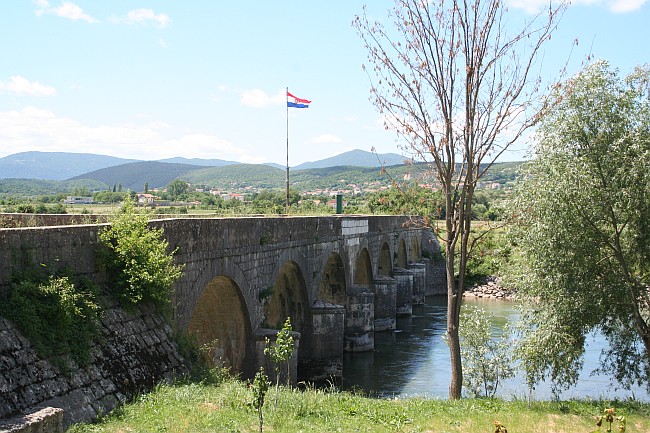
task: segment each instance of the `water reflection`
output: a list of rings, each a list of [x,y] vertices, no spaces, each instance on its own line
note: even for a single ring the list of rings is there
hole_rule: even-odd
[[[380,332],[375,334],[375,352],[346,353],[343,362],[343,389],[360,388],[374,396],[385,397],[425,396],[446,398],[448,394],[449,378],[449,350],[442,338],[446,327],[446,296],[427,298],[427,304],[414,307],[412,317],[397,320],[397,327],[395,331]],[[597,367],[601,350],[606,342],[597,335],[588,337],[584,366],[577,385],[561,395],[562,399],[577,398],[625,398],[630,397],[650,401],[647,391],[638,387],[630,391],[616,389],[610,386],[610,376],[591,376],[590,372]],[[493,332],[500,333],[507,318],[515,321],[519,316],[513,302],[476,299],[465,300],[465,305],[477,305],[492,313],[495,317]],[[498,395],[505,398],[526,398],[528,393],[521,374],[500,386]],[[532,396],[537,399],[553,399],[549,384],[540,384]]]

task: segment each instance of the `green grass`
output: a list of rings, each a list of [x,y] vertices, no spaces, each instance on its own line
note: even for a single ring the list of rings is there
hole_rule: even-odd
[[[494,432],[494,420],[499,420],[512,433],[560,432],[567,433],[581,433],[597,431],[594,418],[602,414],[605,407],[615,407],[618,415],[627,417],[627,432],[650,432],[650,404],[634,402],[619,403],[582,401],[554,402],[534,402],[530,407],[523,401],[483,400],[468,399],[457,401],[430,399],[382,400],[367,398],[345,392],[331,392],[327,390],[312,390],[302,391],[282,388],[277,411],[273,406],[273,393],[269,392],[264,408],[264,432],[271,432],[453,432]],[[159,386],[154,392],[138,397],[133,403],[123,406],[96,424],[81,424],[73,426],[68,432],[252,432],[259,431],[257,412],[246,403],[252,402],[252,392],[244,383],[230,379],[218,385],[204,385],[193,383]]]

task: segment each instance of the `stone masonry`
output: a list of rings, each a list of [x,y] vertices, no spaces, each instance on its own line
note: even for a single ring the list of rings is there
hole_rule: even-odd
[[[169,381],[188,372],[172,336],[172,330],[165,320],[148,307],[137,308],[131,314],[114,305],[101,312],[101,344],[93,348],[92,361],[86,368],[72,364],[69,372],[63,372],[46,360],[39,358],[29,343],[9,320],[0,317],[0,431],[10,431],[7,418],[32,412],[34,407],[51,407],[63,409],[63,427],[82,421],[91,421],[101,414],[108,413],[120,403],[127,401],[138,393],[150,389],[160,381]]]

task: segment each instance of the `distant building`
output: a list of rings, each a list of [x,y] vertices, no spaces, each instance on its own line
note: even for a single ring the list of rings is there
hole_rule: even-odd
[[[70,196],[66,196],[68,197],[62,202],[65,204],[91,204],[93,203],[93,199],[94,198],[90,197]]]
[[[142,193],[138,193],[136,197],[137,197],[137,200],[138,204],[147,205],[154,205],[155,203],[155,197],[151,194]]]

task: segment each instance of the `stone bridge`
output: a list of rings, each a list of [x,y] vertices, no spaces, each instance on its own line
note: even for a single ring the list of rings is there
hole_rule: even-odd
[[[185,266],[183,277],[175,284],[173,298],[173,316],[177,326],[196,335],[199,343],[209,345],[214,361],[249,376],[261,365],[267,364],[263,353],[265,337],[273,337],[288,316],[295,330],[301,334],[296,348],[299,379],[316,380],[340,376],[343,351],[366,351],[374,349],[374,332],[394,329],[396,316],[410,314],[413,303],[423,302],[426,295],[445,292],[444,268],[438,259],[439,247],[430,231],[410,225],[408,217],[388,216],[330,216],[321,217],[177,218],[151,221],[152,226],[162,227],[171,248],[177,248],[176,260]],[[101,223],[50,227],[0,229],[0,293],[6,289],[14,272],[33,265],[44,266],[53,272],[65,268],[103,283],[107,278],[96,266],[94,252]]]

